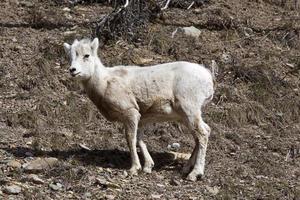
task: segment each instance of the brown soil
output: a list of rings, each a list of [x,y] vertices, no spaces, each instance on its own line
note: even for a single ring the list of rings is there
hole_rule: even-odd
[[[118,199],[211,199],[300,199],[300,83],[299,79],[300,59],[300,12],[291,0],[286,1],[264,0],[207,0],[201,7],[189,9],[171,8],[165,10],[163,17],[150,24],[145,38],[141,38],[141,43],[130,44],[124,40],[103,45],[99,51],[102,61],[108,66],[124,64],[151,64],[179,60],[191,61],[208,65],[212,60],[216,60],[219,66],[218,84],[213,102],[205,110],[205,120],[212,128],[207,157],[205,177],[194,183],[183,180],[180,171],[184,161],[174,161],[165,153],[167,145],[174,142],[181,143],[180,152],[189,153],[194,145],[190,134],[181,134],[174,123],[155,124],[146,131],[146,140],[156,163],[155,169],[151,175],[142,173],[135,177],[126,177],[123,172],[130,167],[129,153],[120,125],[108,122],[99,113],[83,92],[76,81],[72,80],[67,72],[68,62],[62,47],[63,42],[88,36],[93,32],[91,23],[110,12],[112,8],[99,3],[81,4],[70,8],[70,12],[63,10],[67,5],[58,4],[53,1],[40,1],[2,0],[0,6],[0,189],[11,184],[19,184],[23,188],[21,193],[10,198],[17,199],[108,199],[113,197]],[[39,185],[26,181],[26,173],[21,169],[13,169],[7,166],[7,161],[16,160],[22,164],[30,160],[28,152],[32,153],[34,157],[59,157],[59,165],[38,175],[46,184]],[[172,40],[171,33],[178,27],[193,25],[203,31],[198,39],[193,39],[179,34]],[[64,185],[61,191],[54,191],[49,188],[49,183],[58,182]],[[116,184],[114,186],[104,185],[95,180],[100,177]],[[0,192],[0,198],[8,199],[9,195]],[[91,151],[82,149],[79,144],[85,144]]]

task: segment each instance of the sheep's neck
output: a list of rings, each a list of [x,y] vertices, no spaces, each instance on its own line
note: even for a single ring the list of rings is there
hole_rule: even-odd
[[[102,96],[105,90],[106,86],[106,82],[108,74],[106,67],[102,64],[99,58],[98,57],[95,63],[95,68],[94,75],[88,80],[82,83],[85,89],[89,96],[92,95],[100,95]]]

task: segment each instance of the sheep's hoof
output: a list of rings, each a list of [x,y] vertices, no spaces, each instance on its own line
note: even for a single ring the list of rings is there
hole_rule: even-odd
[[[152,167],[144,167],[143,170],[144,173],[148,173],[148,174],[152,173]]]
[[[194,182],[197,181],[197,176],[191,173],[186,177],[186,180]]]
[[[203,178],[203,174],[196,174],[192,172],[191,173],[190,172],[186,178],[186,180],[194,182],[197,181],[197,177],[199,177],[201,180]]]
[[[132,176],[138,175],[138,171],[142,168],[140,167],[131,167],[129,171],[129,174]]]

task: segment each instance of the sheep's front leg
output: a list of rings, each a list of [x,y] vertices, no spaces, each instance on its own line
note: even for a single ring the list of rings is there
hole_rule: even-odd
[[[153,166],[154,168],[154,162],[149,152],[145,143],[142,139],[143,137],[143,133],[144,129],[140,126],[138,132],[138,137],[137,135],[138,140],[138,144],[141,150],[144,157],[144,164],[143,171],[146,173],[151,173],[152,171]]]
[[[134,111],[132,115],[131,113],[129,120],[125,124],[126,137],[129,149],[130,150],[131,160],[132,161],[130,170],[129,171],[131,175],[137,175],[139,170],[141,169],[141,166],[137,152],[137,146],[136,148],[137,142],[137,130],[139,118],[139,113],[136,114]]]

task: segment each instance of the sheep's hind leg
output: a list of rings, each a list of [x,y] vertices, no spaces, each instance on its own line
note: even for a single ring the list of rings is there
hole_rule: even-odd
[[[143,133],[144,129],[142,128],[141,127],[138,131],[138,144],[140,148],[144,158],[144,164],[143,171],[146,173],[151,173],[152,171],[153,166],[154,168],[154,162],[148,150],[146,145],[142,139],[143,137]]]
[[[182,170],[183,174],[187,174],[191,171],[195,164],[196,159],[199,148],[199,144],[197,141],[195,145],[195,147],[190,158],[186,164],[184,166]],[[211,130],[209,126],[203,121],[202,122],[204,127],[207,133],[210,134]],[[196,141],[197,139],[198,138],[194,138],[195,140]]]
[[[198,145],[200,144],[196,143],[193,151],[191,156],[188,161],[187,161],[183,167],[182,172],[184,174],[188,174],[192,169],[195,163],[196,158],[198,151]]]
[[[141,169],[141,166],[137,152],[137,146],[136,148],[137,142],[137,131],[138,123],[140,116],[141,115],[137,112],[139,111],[134,110],[131,114],[128,120],[124,125],[125,125],[126,137],[128,145],[130,150],[131,158],[132,164],[131,162],[131,167],[129,171],[131,175],[137,175],[139,170]]]
[[[206,153],[207,146],[209,134],[210,134],[210,129],[208,125],[204,123],[201,117],[201,115],[199,115],[200,119],[195,121],[195,127],[193,133],[196,145],[195,148],[198,148],[198,153],[197,153],[193,169],[192,170],[188,175],[187,178],[187,180],[195,181],[197,180],[197,176],[203,176],[204,174],[204,169]],[[197,122],[198,120],[198,124]]]

